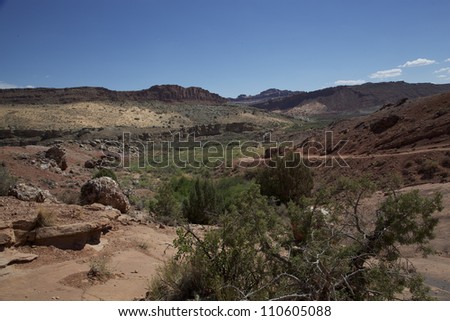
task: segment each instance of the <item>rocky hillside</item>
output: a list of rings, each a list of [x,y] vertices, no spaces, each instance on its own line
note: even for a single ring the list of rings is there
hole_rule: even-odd
[[[316,114],[330,114],[349,115],[368,114],[389,103],[395,103],[402,99],[406,98],[410,99],[428,96],[450,91],[450,84],[443,85],[439,85],[427,83],[411,84],[403,82],[385,82],[383,83],[367,83],[362,85],[352,86],[341,86],[323,89],[310,92],[303,92],[287,97],[254,104],[252,106],[268,110],[279,110],[284,113],[300,116],[308,116]]]
[[[334,133],[336,140],[343,139],[349,140],[343,153],[360,154],[402,149],[407,150],[424,147],[450,147],[450,92],[417,99],[401,101],[397,104],[388,104],[371,115],[338,122],[329,128]]]
[[[85,102],[108,102],[131,101],[146,102],[151,101],[176,102],[190,102],[214,104],[221,104],[226,103],[226,99],[199,87],[189,87],[187,88],[176,85],[158,85],[145,90],[135,91],[114,91],[103,88],[95,87],[61,88],[63,89],[48,88],[14,89],[0,90],[0,104],[61,104]]]
[[[300,91],[281,90],[273,88],[263,91],[256,95],[247,95],[243,94],[238,96],[237,98],[228,99],[232,102],[242,104],[252,105],[257,104],[261,104],[276,99],[280,99],[285,98],[301,93]]]

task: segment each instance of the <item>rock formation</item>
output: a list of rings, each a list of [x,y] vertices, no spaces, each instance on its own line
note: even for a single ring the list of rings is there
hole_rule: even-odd
[[[99,203],[104,205],[108,205],[119,210],[123,213],[127,213],[130,208],[130,204],[127,197],[124,194],[119,187],[119,185],[112,179],[108,177],[101,177],[90,180],[82,186],[81,191],[81,203],[86,204]]]

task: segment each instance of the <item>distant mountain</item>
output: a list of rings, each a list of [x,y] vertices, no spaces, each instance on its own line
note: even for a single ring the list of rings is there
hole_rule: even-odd
[[[389,103],[395,103],[400,100],[405,98],[410,99],[428,96],[446,92],[450,92],[450,84],[440,85],[425,83],[411,84],[404,82],[384,82],[382,83],[366,83],[362,85],[352,86],[341,86],[323,89],[310,92],[301,92],[282,98],[274,99],[258,103],[251,104],[252,106],[268,110],[278,110],[285,114],[289,114],[293,116],[308,116],[318,114],[324,115],[329,114],[354,115],[371,113]]]
[[[114,91],[99,87],[87,87],[65,88],[60,89],[50,88],[14,89],[8,89],[0,90],[0,104],[59,104],[83,102],[105,102],[110,101],[114,102],[121,101],[138,101],[142,102],[156,100],[167,102],[193,102],[213,104],[222,104],[228,102],[225,98],[198,87],[189,87],[187,88],[176,85],[158,85],[145,90],[135,91]]]
[[[247,95],[243,94],[238,96],[237,98],[228,99],[232,102],[242,104],[250,105],[257,104],[261,104],[275,99],[279,99],[289,97],[293,95],[301,93],[300,91],[281,90],[273,88],[263,91],[256,95]]]

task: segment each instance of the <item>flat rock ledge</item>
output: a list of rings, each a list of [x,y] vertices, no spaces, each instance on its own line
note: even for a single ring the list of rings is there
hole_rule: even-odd
[[[35,254],[16,252],[18,251],[6,251],[1,253],[0,254],[0,268],[4,268],[12,264],[26,263],[34,260],[39,256]]]

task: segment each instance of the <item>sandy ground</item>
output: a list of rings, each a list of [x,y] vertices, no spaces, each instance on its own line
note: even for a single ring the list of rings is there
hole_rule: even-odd
[[[103,236],[100,244],[94,246],[88,245],[81,251],[64,251],[53,248],[24,248],[19,250],[36,253],[40,256],[31,263],[19,265],[12,265],[0,270],[0,300],[129,300],[142,298],[145,294],[150,281],[157,273],[158,268],[169,258],[173,255],[174,251],[171,245],[175,235],[175,229],[167,227],[163,229],[158,226],[135,225],[131,226],[124,226]],[[106,266],[112,277],[107,282],[88,279],[88,272],[94,259],[101,257],[106,258]]]

